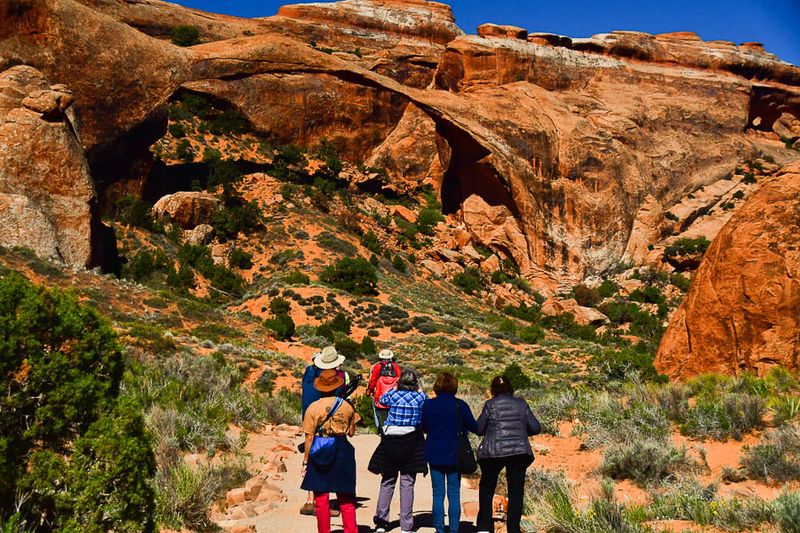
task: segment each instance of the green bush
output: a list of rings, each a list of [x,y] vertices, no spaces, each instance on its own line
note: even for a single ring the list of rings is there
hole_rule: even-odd
[[[561,315],[549,316],[543,318],[541,324],[545,327],[567,337],[572,338],[590,341],[594,341],[598,338],[595,332],[595,328],[590,325],[581,325],[576,322],[574,316],[570,313],[562,313]]]
[[[763,427],[763,417],[765,409],[764,400],[757,396],[748,394],[727,393],[699,397],[694,406],[689,409],[681,426],[682,433],[697,438],[711,438],[719,440],[724,440],[730,437],[740,441],[744,433]]]
[[[671,276],[670,280],[671,284],[678,288],[683,292],[687,292],[690,288],[691,280],[685,276],[679,273],[676,273]]]
[[[349,337],[341,337],[334,342],[337,352],[350,359],[356,359],[361,353],[361,344],[360,344]]]
[[[629,296],[630,300],[637,302],[655,304],[659,304],[664,302],[666,298],[661,292],[657,286],[649,285],[642,289],[634,289]]]
[[[252,263],[253,254],[245,251],[239,248],[234,248],[229,255],[229,263],[231,267],[247,270],[253,267],[253,261]]]
[[[635,440],[627,444],[615,445],[606,450],[603,460],[599,468],[601,473],[614,479],[629,479],[644,487],[675,477],[680,473],[693,470],[697,465],[687,456],[686,448],[676,448],[661,441],[643,440]]]
[[[204,120],[212,111],[212,107],[206,98],[199,94],[190,92],[187,92],[182,95],[181,102],[181,106],[192,115],[196,116]]]
[[[125,224],[127,224],[151,231],[154,229],[154,223],[151,212],[152,205],[132,195],[126,195],[117,201],[115,206],[116,214],[116,219]]]
[[[223,160],[218,158],[214,158],[208,163],[209,171],[207,185],[209,189],[214,189],[221,186],[232,185],[241,181],[243,175],[237,164],[231,160]]]
[[[121,351],[111,327],[92,310],[79,304],[74,295],[56,290],[36,288],[18,274],[10,274],[0,280],[0,370],[3,392],[0,424],[0,516],[18,512],[33,524],[41,521],[66,529],[136,531],[152,531],[152,492],[148,484],[153,468],[152,452],[137,407],[117,403],[123,368]],[[18,493],[31,493],[18,510],[12,507]]]
[[[407,264],[400,255],[394,255],[392,259],[392,266],[399,272],[403,273],[407,272]]]
[[[784,426],[765,434],[760,443],[754,446],[745,447],[740,463],[747,475],[754,479],[763,479],[768,483],[800,480],[800,430],[795,426]]]
[[[365,335],[362,340],[360,346],[360,351],[363,355],[368,357],[377,354],[377,347],[373,339],[369,335]]]
[[[601,299],[609,298],[615,295],[619,290],[620,286],[615,281],[610,279],[605,279],[597,288],[597,293]]]
[[[303,273],[298,270],[294,269],[294,270],[289,271],[285,278],[285,283],[292,285],[308,285],[310,282],[310,277]]]
[[[249,124],[245,116],[235,109],[230,108],[219,113],[206,125],[209,132],[215,135],[237,134],[246,133],[249,129]]]
[[[172,263],[161,249],[152,251],[144,249],[132,256],[123,266],[121,274],[123,278],[130,279],[137,281],[144,281],[150,278],[157,272],[168,272],[170,267],[172,267]]]
[[[572,292],[573,297],[579,305],[587,307],[594,307],[602,300],[597,289],[590,288],[583,284],[580,284],[573,287]]]
[[[664,253],[665,257],[673,257],[685,255],[702,254],[707,250],[710,244],[710,241],[704,237],[699,237],[695,238],[681,238],[666,247]]]
[[[352,326],[352,322],[347,316],[340,312],[335,315],[328,323],[328,324],[333,331],[337,331],[346,334],[350,334]]]
[[[530,388],[532,382],[531,378],[527,375],[519,364],[514,362],[504,368],[502,375],[506,377],[512,385],[515,390],[521,390]]]
[[[266,368],[260,375],[256,381],[255,386],[258,391],[266,394],[271,396],[274,390],[276,374],[272,371]]]
[[[318,244],[324,248],[334,252],[342,254],[346,256],[356,256],[358,252],[357,248],[351,243],[337,237],[331,233],[326,231],[320,234],[316,239]]]
[[[361,257],[352,258],[347,257],[337,261],[333,264],[325,267],[320,276],[320,281],[332,287],[346,291],[356,295],[372,295],[377,294],[377,273],[374,266],[365,259]]]
[[[444,221],[444,217],[438,209],[428,207],[420,209],[416,222],[416,229],[420,234],[431,236],[434,234],[434,227],[440,222]]]
[[[188,46],[192,46],[200,43],[200,33],[198,27],[191,25],[177,25],[172,28],[171,35],[171,40],[173,44],[184,47]]]
[[[270,301],[269,306],[270,311],[275,315],[282,314],[288,314],[291,308],[290,303],[285,299],[280,297],[276,297]]]
[[[179,123],[171,123],[168,128],[169,133],[174,137],[180,139],[186,136],[186,130],[183,124]]]
[[[473,295],[481,291],[483,287],[482,277],[479,269],[475,267],[469,267],[464,271],[455,275],[452,280],[453,284],[460,288],[464,292],[468,294]]]
[[[654,358],[653,354],[640,352],[629,348],[616,350],[610,349],[603,350],[600,354],[594,355],[590,358],[588,363],[594,375],[604,382],[624,382],[635,372],[643,380],[663,383],[667,382],[667,377],[658,373],[653,364]]]
[[[371,230],[365,234],[361,237],[361,241],[362,245],[374,254],[379,254],[382,252],[383,248],[375,232]]]
[[[503,310],[505,314],[524,320],[531,323],[537,323],[541,317],[541,309],[539,305],[528,306],[526,303],[522,303],[517,306],[507,305]]]
[[[775,514],[776,522],[781,533],[800,533],[800,492],[795,492],[783,491],[774,502],[773,506]]]
[[[543,329],[535,325],[531,325],[523,327],[517,330],[517,334],[521,340],[529,344],[537,344],[545,338],[545,333]]]
[[[278,314],[264,321],[264,326],[271,331],[274,337],[278,340],[282,341],[291,339],[295,333],[295,324],[292,318],[288,314],[282,313],[284,314]]]
[[[194,150],[192,147],[190,142],[186,139],[181,139],[176,145],[176,149],[175,154],[176,158],[187,164],[194,162],[195,154]]]

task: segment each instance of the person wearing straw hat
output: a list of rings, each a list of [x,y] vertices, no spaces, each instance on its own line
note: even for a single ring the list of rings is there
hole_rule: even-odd
[[[367,394],[373,398],[373,411],[376,428],[382,434],[382,428],[385,424],[389,414],[389,407],[380,403],[380,398],[389,391],[395,388],[401,374],[401,368],[395,361],[395,355],[391,349],[382,349],[378,355],[379,361],[373,365],[370,371],[367,389]]]
[[[340,368],[346,357],[338,353],[334,346],[327,346],[320,352],[316,352],[312,358],[312,364],[307,366],[302,379],[301,415],[304,419],[308,407],[321,398],[321,394],[315,387],[315,381],[324,370],[333,369],[343,379],[344,383],[339,389],[335,391],[335,396],[340,396],[350,380],[350,376]],[[309,491],[307,500],[301,508],[300,513],[304,515],[314,515],[315,510],[313,493]],[[339,511],[335,509],[331,511],[334,516],[338,516]]]
[[[313,385],[322,397],[309,406],[303,419],[302,429],[305,435],[305,446],[301,488],[313,492],[318,533],[331,533],[331,518],[329,494],[335,491],[341,512],[344,533],[358,533],[355,510],[356,473],[355,450],[347,437],[354,435],[356,423],[361,419],[351,404],[336,395],[336,391],[344,386],[344,378],[333,368],[323,370],[315,380]],[[332,450],[333,455],[324,460],[315,458],[311,451],[316,436],[333,438]]]

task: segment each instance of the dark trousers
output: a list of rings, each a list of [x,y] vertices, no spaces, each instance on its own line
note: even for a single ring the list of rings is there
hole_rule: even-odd
[[[533,457],[528,455],[515,455],[510,457],[479,459],[481,477],[479,487],[479,511],[476,524],[476,530],[494,533],[493,512],[493,499],[499,475],[502,469],[505,467],[508,489],[507,533],[521,533],[520,524],[522,513],[526,469],[532,463]]]

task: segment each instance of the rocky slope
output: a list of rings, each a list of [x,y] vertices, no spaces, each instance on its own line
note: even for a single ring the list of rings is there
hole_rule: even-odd
[[[754,44],[704,43],[692,34],[647,35],[625,31],[576,40],[483,25],[479,35],[462,35],[446,5],[414,0],[390,2],[356,1],[283,7],[276,17],[252,21],[212,15],[155,2],[46,0],[15,0],[2,14],[2,23],[13,30],[1,43],[3,64],[24,63],[38,68],[54,83],[66,83],[75,93],[78,131],[103,199],[107,190],[141,190],[152,164],[147,148],[164,132],[166,103],[179,89],[201,92],[240,110],[259,133],[282,143],[312,144],[323,138],[334,138],[347,158],[355,162],[382,160],[395,182],[428,180],[440,188],[445,212],[459,212],[466,199],[475,193],[490,205],[507,207],[525,237],[501,253],[515,258],[529,278],[552,288],[610,268],[624,256],[638,209],[652,196],[666,209],[681,197],[729,173],[738,160],[766,151],[782,161],[792,156],[775,138],[748,132],[771,130],[776,121],[798,115],[800,70],[773,57]],[[164,24],[196,23],[206,44],[182,49],[156,38],[165,34]],[[397,145],[414,139],[415,162],[392,156]]]
[[[741,207],[720,232],[705,255],[685,300],[673,315],[658,352],[655,364],[660,371],[674,378],[685,378],[707,371],[732,374],[748,371],[763,374],[775,364],[797,371],[800,354],[800,196],[800,166],[796,163],[784,167]]]

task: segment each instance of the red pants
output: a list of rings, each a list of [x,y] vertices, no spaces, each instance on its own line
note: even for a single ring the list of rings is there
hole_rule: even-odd
[[[347,493],[337,493],[337,497],[339,504],[343,525],[344,533],[358,533],[358,529],[355,510],[355,495]],[[331,533],[331,523],[329,494],[314,492],[315,505],[318,533]]]

